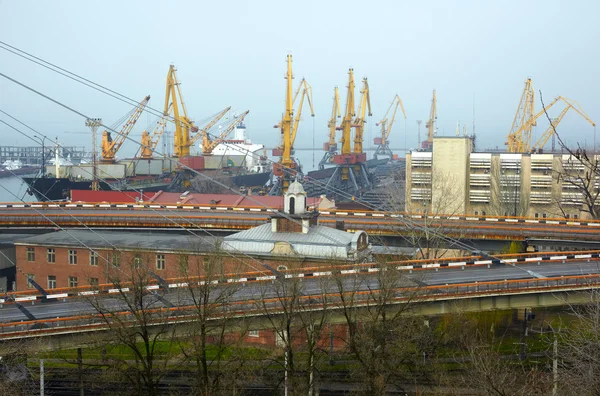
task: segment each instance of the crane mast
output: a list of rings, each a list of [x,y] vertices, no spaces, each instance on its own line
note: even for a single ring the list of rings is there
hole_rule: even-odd
[[[528,152],[528,148],[531,143],[531,128],[536,125],[536,119],[533,118],[535,113],[535,93],[531,78],[528,78],[525,82],[525,84],[513,122],[505,144],[508,146],[508,151],[513,153],[524,152]]]
[[[354,72],[352,68],[348,71],[349,77],[349,82],[347,86],[346,107],[343,119],[341,125],[342,135],[340,140],[341,146],[341,155],[349,155],[351,152],[351,134],[352,120],[355,115],[354,92],[355,87],[354,78]]]
[[[164,115],[168,117],[170,103],[173,107],[173,116],[175,125],[174,142],[174,156],[180,158],[185,157],[190,155],[190,131],[197,132],[198,130],[193,121],[189,119],[183,98],[181,92],[180,84],[176,75],[176,70],[174,65],[170,65],[166,81],[166,91],[164,109]]]
[[[111,133],[106,130],[103,132],[102,143],[102,162],[110,163],[115,161],[116,154],[124,142],[136,123],[150,99],[149,94],[138,104],[122,128],[118,136],[112,139]]]
[[[307,99],[311,110],[311,116],[314,116],[312,101],[312,88],[303,78],[298,88],[294,96],[293,91],[292,55],[287,55],[286,90],[285,110],[281,122],[274,126],[280,129],[282,138],[282,143],[277,149],[273,150],[273,155],[280,156],[278,163],[274,165],[273,173],[278,178],[278,182],[274,184],[270,192],[271,195],[278,195],[286,191],[289,185],[296,175],[297,171],[297,164],[293,156],[293,148],[300,120],[304,100]],[[300,98],[295,119],[294,118],[294,103],[299,94]]]
[[[393,154],[389,147],[389,143],[388,139],[390,135],[393,124],[395,120],[396,113],[399,107],[401,109],[405,119],[406,119],[406,115],[404,107],[401,98],[397,95],[396,95],[390,105],[383,118],[380,122],[375,125],[381,126],[381,137],[374,139],[374,144],[378,145],[377,149],[374,155],[376,159],[380,155],[388,155],[392,160]],[[388,120],[388,115],[392,109],[393,108],[391,119]]]
[[[433,94],[431,106],[430,111],[430,116],[426,124],[426,126],[428,133],[427,141],[422,142],[422,148],[432,149],[433,143],[433,138],[437,132],[436,129],[435,123],[437,119],[437,105],[436,90],[433,90]]]

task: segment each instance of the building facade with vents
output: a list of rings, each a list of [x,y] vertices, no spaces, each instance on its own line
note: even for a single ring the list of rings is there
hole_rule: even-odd
[[[600,182],[597,172],[589,169],[577,158],[568,154],[548,153],[528,153],[472,152],[472,140],[467,137],[434,137],[433,151],[417,151],[406,154],[406,191],[405,210],[409,212],[422,213],[467,214],[501,216],[522,216],[544,218],[561,217],[574,218],[587,217],[581,208],[585,201],[583,192],[578,186],[577,179],[591,177],[590,191],[597,193]]]

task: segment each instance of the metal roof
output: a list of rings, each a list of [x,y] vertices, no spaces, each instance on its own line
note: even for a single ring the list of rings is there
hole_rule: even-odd
[[[343,246],[349,245],[352,241],[354,234],[331,228],[319,225],[310,227],[308,233],[292,232],[272,232],[272,225],[269,223],[228,236],[223,239],[227,242],[235,240],[242,241],[276,242],[283,241],[294,243],[309,244]]]
[[[182,250],[198,252],[206,252],[214,250],[220,239],[206,236],[197,237],[190,234],[184,235],[169,233],[164,233],[109,231],[69,230],[33,236],[15,240],[15,245],[23,245],[60,246],[64,247],[105,249],[109,248],[151,250],[178,251]]]
[[[322,226],[311,226],[308,233],[282,232],[272,232],[272,224],[265,224],[224,238],[223,249],[230,251],[243,251],[250,254],[272,254],[277,243],[288,242],[296,256],[301,257],[330,258],[355,260],[357,255],[352,243],[356,233],[350,233]]]

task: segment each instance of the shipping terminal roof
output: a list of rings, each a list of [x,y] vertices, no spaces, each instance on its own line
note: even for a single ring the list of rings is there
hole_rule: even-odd
[[[143,193],[145,199],[139,200],[141,194],[134,192],[106,191],[74,190],[71,191],[72,202],[98,203],[104,202],[109,203],[134,203],[140,201],[147,203],[170,204],[197,205],[206,205],[236,207],[264,207],[283,210],[283,196],[271,196],[224,194],[177,193],[160,191],[156,193]],[[314,207],[318,206],[322,198],[307,198],[307,206]]]

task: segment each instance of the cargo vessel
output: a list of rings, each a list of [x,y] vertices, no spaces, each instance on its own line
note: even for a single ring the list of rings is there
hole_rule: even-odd
[[[119,160],[112,163],[101,163],[95,164],[85,163],[73,164],[61,158],[57,146],[52,165],[44,165],[38,177],[22,178],[28,185],[28,193],[40,201],[70,200],[70,190],[91,190],[94,171],[98,177],[98,190],[137,191],[168,191],[175,192],[194,191],[194,183],[189,183],[190,179],[197,176],[196,172],[200,172],[211,179],[216,179],[223,185],[243,191],[260,190],[270,178],[271,166],[260,151],[265,149],[263,145],[255,144],[245,137],[245,125],[241,124],[236,128],[235,138],[221,143],[211,155],[197,155],[181,158],[156,157],[148,159],[136,158]],[[212,188],[219,188],[216,184],[210,183],[206,186],[201,186],[209,191],[196,191],[209,193]],[[186,184],[182,182],[183,175],[187,172]]]

